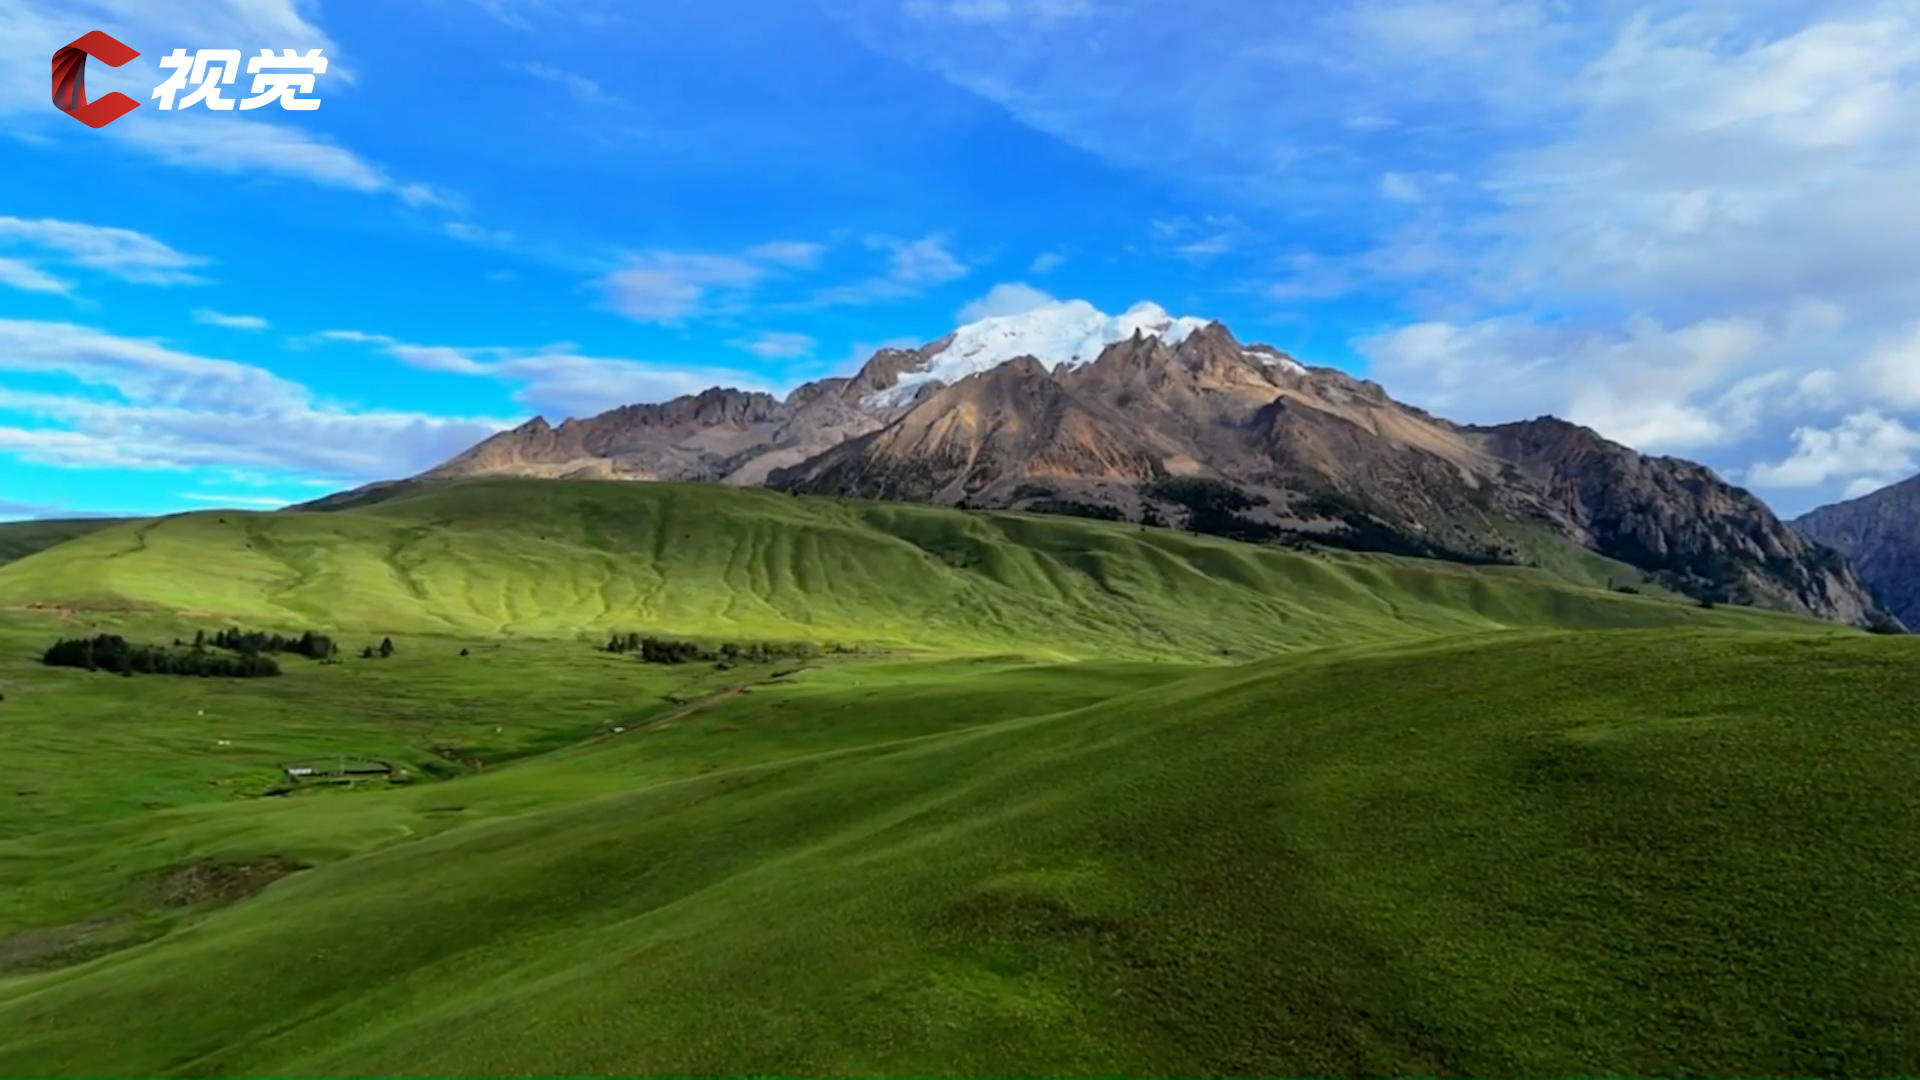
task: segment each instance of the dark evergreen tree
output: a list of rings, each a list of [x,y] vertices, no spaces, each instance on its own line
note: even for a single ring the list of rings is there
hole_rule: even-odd
[[[128,676],[139,673],[234,677],[276,676],[282,672],[272,659],[255,654],[227,658],[202,651],[185,653],[163,647],[135,645],[116,635],[99,635],[90,639],[70,639],[58,641],[44,653],[43,662],[51,666],[67,666]]]

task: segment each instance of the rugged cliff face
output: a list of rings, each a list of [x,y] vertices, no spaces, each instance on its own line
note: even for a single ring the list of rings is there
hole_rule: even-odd
[[[1865,496],[1812,511],[1791,523],[1798,532],[1845,555],[1881,601],[1910,628],[1920,628],[1920,475]]]
[[[1075,302],[969,325],[919,350],[882,349],[853,377],[808,383],[784,398],[718,388],[660,405],[634,405],[553,427],[538,419],[495,437],[422,476],[428,479],[494,474],[711,481],[772,486],[790,491],[1077,514],[1180,526],[1253,540],[1308,541],[1474,561],[1523,561],[1542,537],[1582,547],[1636,567],[1675,590],[1705,599],[1759,603],[1863,626],[1884,617],[1844,559],[1784,527],[1760,501],[1689,461],[1644,456],[1577,426],[1549,418],[1492,427],[1460,426],[1396,402],[1378,385],[1329,368],[1311,368],[1268,346],[1244,346],[1221,324],[1174,318],[1148,304],[1111,318]]]
[[[1885,614],[1845,557],[1788,529],[1759,499],[1720,480],[1710,469],[1677,458],[1645,456],[1588,430],[1550,417],[1531,421],[1477,429],[1493,452],[1517,465],[1525,481],[1540,491],[1571,529],[1568,535],[1591,549],[1649,571],[1672,588],[1692,595],[1808,611],[1838,621],[1863,626],[1886,622]]]

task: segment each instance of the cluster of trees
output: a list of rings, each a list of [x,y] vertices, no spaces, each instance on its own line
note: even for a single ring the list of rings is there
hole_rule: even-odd
[[[103,634],[91,638],[63,639],[48,648],[42,658],[45,664],[127,675],[138,673],[187,675],[207,677],[263,677],[281,675],[281,670],[273,659],[258,652],[248,652],[235,656],[210,652],[202,648],[186,651],[130,643],[119,635]]]
[[[1186,526],[1190,531],[1254,543],[1271,542],[1284,538],[1285,530],[1271,524],[1243,517],[1239,512],[1267,505],[1268,501],[1264,496],[1247,492],[1235,485],[1214,479],[1191,477],[1167,477],[1142,486],[1142,493],[1148,497],[1183,507],[1187,512]]]
[[[1127,515],[1118,507],[1082,501],[1056,498],[1046,498],[1032,500],[1026,507],[1029,512],[1079,517],[1110,521],[1123,521]]]
[[[638,653],[641,660],[646,663],[679,664],[695,662],[716,662],[727,665],[742,663],[765,663],[784,658],[806,658],[818,656],[822,650],[812,643],[749,643],[725,642],[713,648],[695,641],[670,639],[636,633],[614,634],[605,647],[605,651],[617,653]]]
[[[197,632],[191,644],[176,637],[172,647],[134,644],[118,635],[104,634],[89,638],[63,639],[46,649],[42,659],[45,664],[124,674],[146,673],[230,677],[278,676],[282,670],[269,654],[284,653],[303,656],[326,663],[339,663],[340,647],[329,635],[308,631],[296,636],[233,629],[209,633]],[[396,649],[390,637],[361,650],[362,659],[384,659],[393,656]]]
[[[338,654],[339,647],[328,635],[307,631],[297,637],[254,631],[244,631],[235,628],[216,632],[210,639],[204,631],[196,633],[193,646],[197,650],[209,645],[245,654],[292,653],[318,660],[328,659]]]

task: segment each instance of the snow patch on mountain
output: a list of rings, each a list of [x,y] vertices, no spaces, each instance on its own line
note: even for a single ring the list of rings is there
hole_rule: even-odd
[[[895,384],[864,399],[869,406],[887,408],[909,403],[925,383],[936,381],[947,385],[1026,355],[1051,368],[1061,364],[1075,366],[1094,361],[1107,346],[1130,339],[1137,333],[1156,336],[1170,345],[1177,345],[1210,321],[1192,317],[1174,317],[1157,304],[1142,301],[1118,316],[1108,316],[1083,300],[1050,302],[1023,314],[985,318],[958,328],[947,347],[929,357],[924,369],[901,373]]]
[[[1307,371],[1304,366],[1291,358],[1276,352],[1263,351],[1258,349],[1243,350],[1243,355],[1251,360],[1296,375],[1303,374]]]

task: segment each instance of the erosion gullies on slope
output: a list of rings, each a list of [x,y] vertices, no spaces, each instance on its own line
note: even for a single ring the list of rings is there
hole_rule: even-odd
[[[351,858],[329,858],[180,934],[79,967],[0,982],[0,1071],[10,1074],[901,1073],[982,1074],[1911,1073],[1920,1061],[1902,1018],[1920,1007],[1914,960],[1920,806],[1910,782],[1920,751],[1898,714],[1862,703],[1913,698],[1920,676],[1906,639],[1632,632],[1488,640],[1305,656],[1133,686],[1102,703],[1009,713],[961,730],[930,728],[852,670],[728,701],[705,718],[737,739],[828,707],[861,733],[836,749],[704,772],[701,752],[622,738],[459,782],[482,820]],[[312,843],[330,831],[425,819],[433,801],[417,791],[263,805],[251,843]],[[665,760],[686,772],[626,791],[590,779]],[[955,678],[949,712],[971,684]]]
[[[1767,623],[1763,613],[1692,606],[1575,586],[1543,572],[1329,552],[1304,553],[1161,530],[1059,517],[967,513],[935,507],[808,498],[715,486],[497,479],[419,487],[371,505],[331,512],[199,513],[109,528],[0,568],[0,604],[196,611],[268,626],[573,637],[608,630],[886,645],[950,651],[1230,659],[1349,641],[1500,628]]]
[[[1711,601],[1759,604],[1861,626],[1887,621],[1850,567],[1786,529],[1761,502],[1688,461],[1642,456],[1589,430],[1548,418],[1490,428],[1465,428],[1396,401],[1382,387],[1331,368],[1305,366],[1271,346],[1242,344],[1225,326],[1144,303],[1112,317],[1079,300],[968,324],[919,349],[883,349],[854,376],[807,383],[785,397],[716,388],[659,405],[632,405],[553,427],[543,417],[496,436],[422,476],[430,481],[485,475],[711,481],[816,493],[1070,514],[1172,525],[1253,541],[1300,541],[1467,561],[1527,562],[1532,539],[1544,532],[1654,575],[1663,587]],[[350,505],[363,496],[351,493],[327,505]]]

